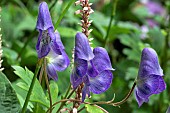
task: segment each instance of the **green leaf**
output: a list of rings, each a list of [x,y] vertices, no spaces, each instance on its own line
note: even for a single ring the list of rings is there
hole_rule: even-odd
[[[2,72],[0,72],[0,113],[15,113],[20,112],[18,111],[22,108],[21,107],[18,100],[16,93],[11,85],[11,83],[10,82]]]
[[[123,49],[123,53],[128,56],[129,61],[130,60],[133,60],[138,62],[140,61],[140,57],[142,49],[149,46],[148,44],[144,44],[141,40],[140,38],[140,34],[138,33],[134,33],[130,35],[125,34],[127,35],[123,34],[124,35],[119,35],[119,38],[122,44],[126,45],[127,46],[131,48],[127,48]]]
[[[58,94],[58,86],[56,82],[52,81],[50,81],[50,86],[51,96],[54,104],[57,100]]]
[[[87,111],[90,113],[104,113],[102,110],[97,107],[93,105],[90,105],[86,104],[85,106]]]
[[[26,68],[25,67],[25,71],[22,67],[18,66],[11,66],[15,69],[14,73],[20,77],[24,82],[22,83],[19,82],[17,85],[21,88],[27,91],[29,90],[29,87],[26,86],[30,86],[32,79],[34,75],[33,73]],[[31,95],[30,100],[34,102],[37,102],[47,107],[49,107],[49,101],[45,95],[45,94],[41,86],[42,85],[40,85],[38,80],[36,80],[33,90]]]
[[[135,79],[138,74],[138,68],[134,67],[129,67],[127,70],[125,78],[126,80]]]
[[[77,31],[71,28],[65,27],[58,27],[57,29],[62,37],[75,37]]]
[[[25,100],[23,99],[25,99],[27,95],[27,91],[25,89],[21,89],[19,86],[20,84],[20,86],[24,84],[25,85],[24,81],[20,79],[18,79],[14,82],[12,82],[12,85],[17,94],[17,96],[22,107],[24,104]],[[27,108],[28,109],[30,109],[28,110],[32,112],[33,111],[32,108],[33,108],[33,104],[30,102],[29,101]],[[28,87],[28,86],[27,85],[27,87]]]
[[[159,53],[164,51],[163,48],[164,50],[165,41],[165,37],[162,33],[160,29],[158,27],[154,27],[154,28],[149,30],[149,35],[151,42],[151,46],[156,50],[158,54],[161,54]]]
[[[17,53],[17,52],[11,49],[4,47],[3,48],[3,57],[4,55],[7,59],[8,63],[14,65],[15,63],[15,65],[19,63],[16,61],[16,59],[18,54]]]

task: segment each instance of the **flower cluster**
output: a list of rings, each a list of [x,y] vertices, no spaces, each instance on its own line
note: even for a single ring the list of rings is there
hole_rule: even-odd
[[[74,89],[83,84],[84,86],[82,90],[82,101],[85,101],[86,95],[90,96],[90,92],[95,94],[99,94],[105,92],[110,86],[112,82],[113,77],[112,72],[113,70],[112,65],[107,52],[103,47],[97,47],[92,50],[89,44],[88,37],[89,33],[88,28],[90,24],[87,18],[83,17],[88,21],[82,21],[82,26],[87,26],[86,30],[82,33],[78,32],[75,37],[74,63],[74,66],[71,75],[70,80],[72,84]],[[39,59],[44,58],[44,56],[47,60],[47,64],[46,68],[48,76],[56,81],[58,79],[56,71],[62,71],[66,69],[69,65],[70,61],[65,51],[65,49],[61,41],[60,36],[58,32],[54,32],[54,27],[52,23],[50,13],[48,9],[48,5],[44,2],[42,2],[39,7],[39,11],[37,23],[36,27],[39,31],[38,41],[37,42],[36,49]],[[163,79],[163,71],[160,66],[158,60],[157,54],[153,49],[149,48],[144,48],[142,52],[141,60],[138,75],[136,82],[137,86],[135,89],[135,95],[139,106],[141,106],[144,102],[148,102],[151,95],[161,93],[167,87]],[[79,0],[76,4],[82,4],[83,10],[83,16],[87,13],[89,14],[92,10],[89,8],[91,4],[87,6],[88,0],[85,3],[83,0]],[[154,10],[155,14],[157,10]]]
[[[75,3],[75,5],[79,5],[79,3],[82,8],[82,10],[78,10],[74,13],[77,14],[81,14],[82,18],[80,26],[81,24],[82,28],[82,32],[88,37],[90,33],[92,30],[93,29],[88,30],[88,29],[92,22],[92,20],[89,20],[89,18],[90,14],[94,12],[91,7],[92,3],[89,2],[89,0],[77,0]]]
[[[65,70],[68,66],[70,62],[68,57],[65,51],[65,49],[61,41],[59,33],[57,32],[58,31],[54,32],[54,26],[53,26],[49,10],[47,5],[46,2],[42,2],[39,7],[39,10],[37,23],[36,27],[39,31],[38,41],[36,47],[37,52],[38,54],[38,58],[43,58],[43,57],[47,58],[47,72],[49,77],[55,80],[57,80],[58,79],[56,71],[61,71]]]
[[[135,90],[135,94],[137,102],[140,107],[143,103],[143,102],[147,102],[149,101],[149,97],[153,94],[157,94],[162,92],[166,87],[166,85],[162,77],[163,75],[163,71],[160,66],[158,60],[157,54],[153,49],[149,48],[144,48],[142,52],[141,61],[138,74],[137,81],[137,86]]]
[[[105,92],[110,86],[112,82],[113,76],[111,71],[114,70],[112,67],[107,51],[103,48],[101,47],[97,47],[92,50],[90,47],[87,37],[82,33],[77,33],[75,38],[75,42],[74,61],[74,67],[71,76],[71,82],[73,86],[74,89],[78,87],[81,83],[84,83],[85,85],[82,91],[82,101],[84,101],[87,93],[89,97],[90,96],[90,92],[97,94],[99,94]]]

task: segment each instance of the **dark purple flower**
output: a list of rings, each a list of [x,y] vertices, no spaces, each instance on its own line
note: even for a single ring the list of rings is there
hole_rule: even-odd
[[[162,75],[163,77],[163,71],[160,66],[158,60],[157,53],[151,48],[144,48],[142,52],[141,60],[138,74],[137,81],[137,87],[135,89],[135,93],[136,99],[138,103],[139,107],[144,103],[142,102],[147,102],[149,101],[149,97],[153,94],[157,94],[162,92],[166,87],[166,85],[164,81]]]
[[[92,50],[90,47],[87,37],[82,33],[77,33],[76,36],[75,40],[74,63],[74,67],[71,76],[71,82],[73,86],[74,90],[76,88],[83,82],[85,85],[82,91],[82,100],[83,102],[85,98],[87,93],[90,97],[90,92],[97,94],[99,94],[105,92],[110,86],[111,85],[113,76],[111,70],[115,70],[112,67],[107,51],[104,48],[100,47],[95,48],[92,52]]]
[[[39,7],[39,10],[37,23],[36,27],[39,31],[38,42],[37,41],[36,49],[38,54],[38,58],[41,58],[47,56],[47,55],[50,51],[50,49],[53,49],[54,50],[56,54],[61,54],[60,48],[56,41],[56,37],[54,33],[54,28],[52,23],[51,18],[48,7],[49,6],[45,3],[47,2],[42,2]]]
[[[54,28],[52,23],[50,14],[48,8],[48,4],[47,6],[46,2],[42,2],[39,7],[39,11],[37,23],[36,27],[39,31],[39,35],[37,43],[36,48],[38,54],[38,58],[43,58],[44,56],[47,60],[47,72],[49,77],[55,80],[57,80],[58,79],[56,71],[61,71],[65,70],[68,66],[70,62],[68,57],[66,53],[65,54],[65,49],[61,41],[59,33],[57,32],[54,33]]]

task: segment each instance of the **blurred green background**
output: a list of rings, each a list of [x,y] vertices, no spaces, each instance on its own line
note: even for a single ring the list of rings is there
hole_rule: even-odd
[[[109,0],[89,0],[93,3],[92,8],[95,12],[90,15],[90,20],[94,20],[90,28],[93,29],[89,37],[94,38],[92,46],[94,47],[101,46],[106,48],[109,54],[113,66],[116,70],[113,72],[114,78],[111,87],[105,93],[98,95],[92,95],[91,101],[106,101],[111,100],[115,93],[115,102],[121,100],[126,96],[132,85],[138,73],[138,69],[139,65],[141,52],[144,47],[152,47],[158,53],[160,64],[164,72],[164,77],[167,87],[165,91],[158,95],[152,95],[148,104],[145,103],[139,108],[137,103],[133,94],[126,103],[120,106],[120,108],[107,105],[101,105],[110,113],[165,113],[170,103],[170,31],[170,0],[152,0],[152,2],[156,3],[158,6],[150,3],[146,0],[118,0],[115,17],[111,25],[111,29],[107,39],[105,39],[113,7],[113,1]],[[40,0],[1,0],[0,5],[2,9],[1,16],[1,21],[0,25],[1,29],[3,49],[3,61],[4,73],[10,81],[15,90],[20,101],[21,104],[26,95],[26,90],[23,90],[24,85],[22,83],[21,77],[19,77],[13,72],[15,68],[11,66],[17,65],[22,67],[26,67],[33,72],[34,72],[37,60],[37,55],[35,47],[38,37],[38,31],[35,30]],[[80,23],[81,17],[80,15],[74,15],[75,11],[82,8],[79,6],[74,6],[74,3],[68,11],[62,20],[57,29],[59,32],[69,58],[72,59],[72,50],[74,47],[74,40],[76,32],[81,31],[81,26],[77,24]],[[45,0],[49,6],[53,22],[54,25],[70,0]],[[56,82],[59,89],[56,94],[59,98],[66,91],[70,78],[71,66],[63,72],[58,72],[59,76],[59,80]],[[28,40],[30,40],[28,44],[21,54],[21,50]],[[30,103],[31,109],[35,103]],[[159,5],[160,9],[156,12],[155,12]],[[152,9],[151,5],[155,5]]]

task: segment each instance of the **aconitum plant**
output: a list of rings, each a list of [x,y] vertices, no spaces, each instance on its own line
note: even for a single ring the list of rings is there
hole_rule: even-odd
[[[62,21],[66,13],[74,1],[75,0],[70,0],[69,3],[59,15],[55,12],[50,14],[51,11],[46,2],[41,2],[38,9],[35,31],[37,43],[35,42],[34,49],[37,58],[37,62],[34,74],[26,68],[16,67],[14,65],[14,73],[23,79],[13,86],[18,90],[16,86],[20,86],[24,91],[20,91],[25,94],[22,99],[18,92],[16,94],[20,99],[21,107],[22,105],[21,113],[31,112],[36,113],[62,113],[66,112],[71,113],[79,113],[85,109],[91,113],[107,113],[109,112],[103,108],[107,107],[119,107],[121,110],[121,106],[128,105],[123,103],[135,101],[135,105],[130,103],[129,106],[136,106],[137,110],[144,106],[149,106],[148,102],[152,100],[153,94],[158,96],[167,88],[164,76],[166,67],[165,61],[158,61],[165,56],[156,52],[159,48],[156,49],[148,44],[145,45],[138,37],[132,38],[128,37],[133,30],[136,34],[133,36],[139,36],[139,32],[128,24],[124,26],[132,28],[132,29],[123,28],[123,24],[115,19],[118,0],[113,1],[112,9],[111,13],[110,22],[105,19],[102,20],[94,19],[96,27],[92,26],[93,20],[89,19],[92,13],[96,13],[92,9],[90,0],[76,0],[75,5],[81,7],[74,13],[79,16],[71,15],[76,19],[72,19],[76,22],[75,24],[80,24],[76,28],[76,32],[70,28],[65,28],[63,33],[61,24],[65,25],[70,20]],[[121,76],[123,81],[125,77],[124,73],[130,70],[124,70],[127,67],[131,67],[131,60],[137,68],[131,70],[134,72],[132,81],[129,86],[131,90],[127,94],[122,88],[123,86],[117,78]],[[147,6],[148,10],[151,15],[160,14],[164,11],[160,5],[150,2],[147,4],[142,4]],[[111,43],[109,42],[116,39],[118,37],[121,43],[127,44],[129,48],[123,49],[120,53],[114,47],[117,43]],[[99,99],[103,93],[110,96],[106,99],[113,97],[111,100],[103,100],[106,98]],[[53,24],[54,21],[51,14],[55,14],[59,16],[57,22]],[[3,91],[8,90],[6,83],[1,84],[1,79],[0,81],[0,87],[2,86]],[[169,46],[167,38],[167,43],[160,45],[163,49]],[[117,95],[116,86],[122,91],[121,95]],[[70,39],[66,38],[62,36],[68,34],[74,36]],[[105,25],[99,25],[100,22],[108,22],[108,27]],[[95,32],[89,28],[98,29],[103,33]],[[165,30],[161,30],[169,38],[170,34]],[[119,62],[118,56],[125,57],[124,60]],[[166,51],[165,55],[166,59],[170,58],[166,54],[170,53]],[[7,106],[5,102],[9,102],[7,98],[2,105]],[[54,4],[50,4],[49,7],[58,7]],[[1,108],[1,91],[0,88],[0,108]],[[111,34],[110,30],[115,30],[116,33]],[[1,38],[0,41],[0,52],[2,55],[1,44]],[[77,23],[77,19],[77,18],[81,18],[80,23]],[[99,39],[103,43],[95,43]],[[122,95],[126,97],[119,101]],[[123,33],[128,34],[123,37],[121,37]],[[2,62],[0,54],[0,68]],[[151,20],[150,24],[156,25]],[[68,49],[68,45],[72,45],[72,47]],[[62,86],[68,86],[67,90]],[[163,40],[163,37],[156,42]],[[71,24],[69,22],[69,27],[73,26]],[[149,32],[149,28],[144,31]],[[167,113],[170,111],[168,106]],[[122,54],[126,54],[128,56],[123,56]],[[101,19],[105,17],[101,15]],[[148,22],[151,18],[147,18]],[[135,59],[135,64],[132,60]],[[124,72],[120,73],[123,69]],[[111,38],[112,34],[114,38]],[[98,38],[92,38],[93,36]],[[162,94],[160,98],[163,98]]]
[[[92,12],[91,5],[88,0],[80,0],[76,2],[76,5],[81,4],[83,9],[76,11],[76,15],[81,13],[82,17],[81,23],[82,29],[82,33],[78,32],[75,37],[75,46],[73,50],[73,67],[72,71],[70,75],[70,81],[73,89],[69,96],[66,95],[63,100],[55,103],[63,102],[62,103],[57,112],[60,112],[66,102],[69,101],[73,102],[73,108],[69,111],[76,113],[79,108],[80,104],[92,104],[97,106],[97,104],[103,104],[115,106],[119,106],[128,100],[129,97],[132,93],[135,88],[135,94],[137,102],[140,107],[144,102],[149,102],[149,97],[153,94],[158,94],[165,90],[166,86],[164,81],[162,77],[163,75],[163,71],[159,65],[157,53],[151,48],[144,48],[142,52],[141,60],[138,74],[137,78],[134,82],[134,84],[132,88],[126,97],[122,101],[118,102],[114,102],[114,99],[110,101],[102,102],[97,102],[93,103],[85,102],[86,96],[90,97],[91,93],[100,94],[108,90],[112,83],[113,76],[112,71],[114,71],[108,54],[106,49],[102,47],[97,47],[93,49],[90,45],[90,41],[88,39],[89,34],[92,30],[89,31],[88,28],[91,24],[88,18]],[[68,57],[65,51],[65,48],[61,41],[60,36],[58,31],[54,32],[54,26],[53,26],[49,10],[48,9],[48,5],[44,2],[42,2],[39,7],[39,11],[37,23],[36,27],[39,31],[38,41],[36,47],[38,58],[44,62],[42,66],[44,66],[44,73],[48,75],[48,77],[54,80],[58,80],[56,71],[61,71],[65,70],[68,66],[70,62]],[[50,99],[50,108],[46,111],[51,113],[53,109],[51,108],[56,104],[52,104],[51,97]],[[75,99],[70,99],[71,95],[75,92],[76,94]],[[50,96],[50,89],[48,88],[49,98]],[[48,80],[46,80],[47,88],[48,86]],[[98,108],[104,111],[101,107],[98,106]]]

